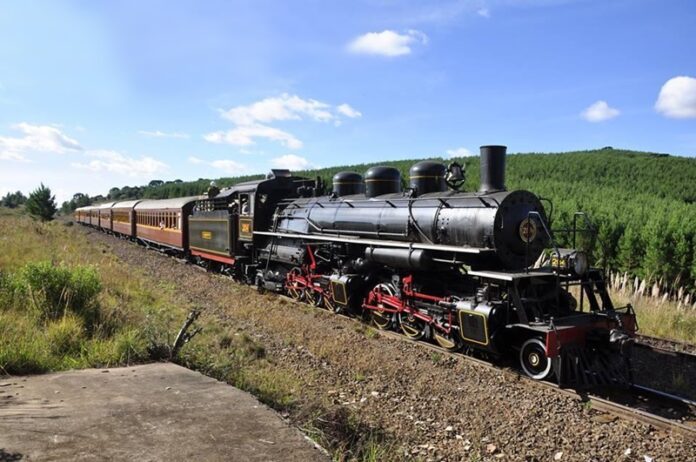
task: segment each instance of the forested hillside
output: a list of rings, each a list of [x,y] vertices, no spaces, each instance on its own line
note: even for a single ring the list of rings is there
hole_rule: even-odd
[[[673,287],[679,286],[694,287],[696,278],[696,159],[612,149],[551,154],[517,154],[507,156],[507,189],[527,189],[553,201],[553,228],[569,227],[575,210],[584,210],[599,228],[599,239],[592,244],[595,264],[635,275]],[[210,180],[203,179],[193,182],[154,182],[152,186],[113,188],[108,197],[115,200],[137,197],[162,198],[200,194],[206,190]],[[335,167],[297,173],[309,177],[320,176],[329,183],[333,174],[342,170],[352,170],[362,173],[370,166],[378,164],[395,166],[402,171],[403,177],[407,178],[409,168],[416,160],[397,161]],[[479,177],[479,157],[459,158],[467,166],[467,180],[465,190],[476,190]],[[221,178],[216,181],[222,187],[261,176],[246,176],[235,178]]]

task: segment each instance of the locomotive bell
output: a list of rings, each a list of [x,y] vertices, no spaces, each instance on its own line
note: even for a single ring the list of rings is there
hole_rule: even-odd
[[[370,198],[386,194],[398,193],[402,191],[400,171],[395,168],[383,166],[378,166],[368,169],[365,175],[365,193],[367,198]]]
[[[359,174],[354,172],[340,172],[333,176],[332,183],[333,181],[333,193],[337,196],[344,196],[364,193],[365,189],[365,185],[363,181],[363,177]]]
[[[506,146],[492,145],[480,146],[480,185],[479,192],[484,193],[488,193],[506,190],[505,183],[505,168]]]
[[[410,182],[410,187],[414,190],[416,195],[420,195],[435,192],[443,192],[447,190],[446,176],[447,170],[443,164],[432,161],[422,161],[413,165],[409,170]]]

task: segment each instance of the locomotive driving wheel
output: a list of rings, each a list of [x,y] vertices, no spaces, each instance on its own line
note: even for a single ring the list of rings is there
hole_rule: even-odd
[[[327,292],[323,294],[323,307],[329,311],[334,313],[337,312],[338,308],[337,304],[333,298],[333,294],[331,292]]]
[[[302,270],[298,267],[294,267],[288,274],[288,279],[286,283],[286,289],[289,296],[293,299],[297,301],[303,300],[305,293],[305,287],[298,281],[295,278],[302,275]]]
[[[413,340],[420,340],[425,336],[427,324],[422,320],[416,317],[410,312],[402,311],[398,313],[398,319],[402,332],[409,338]]]
[[[377,310],[371,309],[370,313],[373,324],[378,328],[382,330],[387,330],[392,326],[393,320],[393,313],[386,311],[382,311],[385,307],[383,303],[379,301],[379,296],[390,295],[395,295],[396,291],[392,284],[382,283],[375,286],[368,295],[367,300],[368,304],[375,305],[380,309]]]
[[[520,350],[520,365],[524,373],[531,378],[537,380],[542,380],[546,378],[551,374],[552,366],[552,360],[547,355],[545,346],[541,339],[537,338],[531,338],[525,342]]]
[[[323,298],[324,298],[323,294],[317,291],[313,290],[313,287],[307,287],[305,290],[305,297],[307,302],[315,307],[319,307],[323,305]]]
[[[437,330],[434,330],[433,337],[438,345],[443,348],[450,351],[455,351],[459,350],[462,346],[462,342],[459,337],[458,332],[454,329],[450,329],[449,333]]]

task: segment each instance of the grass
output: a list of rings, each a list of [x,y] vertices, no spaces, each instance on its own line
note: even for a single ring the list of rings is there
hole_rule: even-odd
[[[389,440],[381,430],[373,427],[359,415],[345,408],[336,408],[329,410],[316,405],[310,408],[301,429],[309,436],[323,446],[331,449],[332,460],[339,462],[355,461],[368,462],[384,462],[404,459],[398,450],[398,445],[393,441]]]
[[[216,325],[211,320],[205,326],[206,334],[197,339],[195,343],[187,345],[182,351],[180,360],[183,365],[196,369],[208,375],[229,383],[253,394],[262,402],[280,411],[288,410],[295,402],[304,379],[278,367],[274,362],[266,357],[265,348],[250,336],[240,331],[231,333]]]
[[[138,273],[119,264],[116,258],[102,248],[84,242],[74,228],[59,222],[41,223],[15,212],[0,213],[0,245],[4,251],[0,253],[0,373],[13,374],[39,373],[75,368],[116,366],[148,361],[167,332],[175,331],[185,313],[185,307],[175,309],[166,292],[153,290]]]
[[[623,306],[628,303],[632,304],[638,317],[639,333],[652,336],[696,344],[696,310],[689,307],[680,307],[676,303],[668,301],[664,302],[647,297],[632,296],[628,297],[618,292],[614,291],[611,296],[617,306]]]

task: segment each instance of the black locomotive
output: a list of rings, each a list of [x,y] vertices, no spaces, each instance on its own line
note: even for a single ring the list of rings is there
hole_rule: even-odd
[[[557,247],[541,200],[529,191],[507,191],[505,184],[505,146],[481,147],[481,184],[477,192],[462,192],[463,174],[461,165],[423,161],[410,168],[410,186],[403,191],[399,170],[387,167],[372,167],[363,176],[351,171],[334,175],[332,192],[326,196],[321,181],[294,177],[287,171],[275,170],[264,180],[243,183],[205,197],[191,198],[193,211],[186,214],[181,237],[188,247],[174,249],[201,264],[219,269],[262,290],[278,292],[335,311],[363,315],[379,329],[399,329],[412,340],[432,339],[445,349],[462,350],[496,359],[514,359],[525,374],[538,380],[552,377],[562,384],[582,385],[627,383],[630,379],[629,348],[636,330],[636,317],[631,307],[615,308],[607,293],[602,272],[589,266],[584,252]],[[78,211],[78,222],[91,214],[89,208]]]

